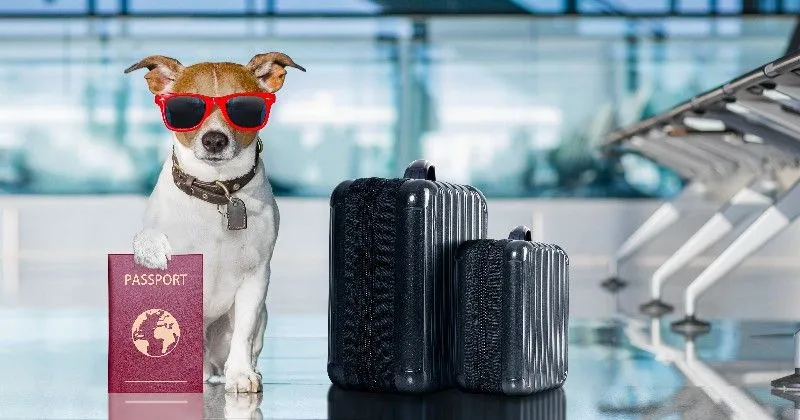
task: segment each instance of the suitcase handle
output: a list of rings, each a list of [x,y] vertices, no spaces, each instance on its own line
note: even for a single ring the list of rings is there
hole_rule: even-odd
[[[526,226],[519,225],[515,228],[509,233],[508,239],[513,240],[517,240],[532,241],[532,237],[531,230]]]
[[[409,164],[404,173],[404,178],[417,179],[424,179],[432,181],[436,181],[435,168],[433,164],[426,160],[420,159],[421,160],[416,160]]]

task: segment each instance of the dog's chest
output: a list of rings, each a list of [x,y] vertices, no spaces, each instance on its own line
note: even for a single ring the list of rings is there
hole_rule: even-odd
[[[232,306],[236,292],[244,280],[256,276],[264,276],[263,282],[268,282],[264,268],[269,261],[276,238],[275,213],[274,201],[269,206],[243,198],[248,208],[248,227],[242,230],[228,230],[226,221],[220,211],[224,212],[224,206],[218,210],[216,205],[192,199],[193,207],[181,213],[171,212],[171,216],[164,229],[173,248],[173,253],[203,253],[204,269],[204,312],[208,318],[215,318],[224,313]]]
[[[219,206],[195,200],[191,210],[187,209],[186,214],[174,214],[174,220],[169,223],[179,230],[170,239],[177,252],[184,249],[188,252],[200,252],[209,257],[209,262],[215,262],[226,268],[226,271],[246,271],[253,268],[257,263],[266,259],[271,246],[269,238],[275,237],[274,217],[273,213],[274,205],[266,205],[244,198],[244,202],[247,209],[247,228],[239,230],[228,230],[225,206]]]
[[[248,276],[266,262],[271,255],[277,233],[277,208],[273,197],[269,194],[255,197],[245,194],[238,195],[246,206],[247,228],[240,230],[229,230],[227,226],[226,210],[225,206],[218,206],[187,195],[176,188],[168,188],[163,199],[159,198],[154,209],[158,214],[155,218],[170,242],[174,253],[202,253],[204,257],[204,282],[209,290],[219,289],[235,291],[238,286],[230,283],[240,282],[243,277]]]

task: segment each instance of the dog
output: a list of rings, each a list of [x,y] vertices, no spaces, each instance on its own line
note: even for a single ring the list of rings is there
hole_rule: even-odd
[[[204,347],[204,381],[211,384],[225,384],[225,391],[235,393],[256,393],[262,390],[261,375],[257,367],[257,359],[262,349],[267,320],[266,300],[270,276],[270,262],[278,235],[280,216],[263,163],[259,157],[261,143],[257,129],[244,131],[233,123],[229,102],[207,102],[205,116],[199,125],[179,129],[181,109],[162,99],[169,95],[199,95],[187,101],[203,97],[217,98],[250,92],[268,97],[283,87],[287,66],[306,71],[285,54],[273,52],[255,55],[247,65],[224,62],[204,62],[184,67],[177,59],[157,55],[146,57],[127,69],[125,73],[147,68],[145,78],[150,91],[162,100],[162,116],[167,127],[174,131],[173,152],[164,164],[154,189],[147,202],[142,230],[133,239],[134,260],[143,267],[165,269],[173,253],[201,253],[203,257],[204,284],[203,289],[205,338]],[[223,199],[224,203],[207,202],[208,195]],[[239,213],[230,213],[232,205],[239,205]],[[247,216],[242,229],[241,210]],[[234,218],[239,226],[229,226]]]

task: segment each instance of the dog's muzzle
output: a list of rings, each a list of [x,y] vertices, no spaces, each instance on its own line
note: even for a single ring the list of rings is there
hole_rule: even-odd
[[[206,151],[212,154],[217,154],[223,151],[227,147],[230,142],[229,137],[224,133],[220,131],[209,131],[202,135],[201,141],[202,145]]]

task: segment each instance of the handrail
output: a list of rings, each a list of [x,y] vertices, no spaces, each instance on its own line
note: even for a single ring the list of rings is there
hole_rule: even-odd
[[[741,100],[750,99],[754,96],[753,90],[781,90],[780,82],[790,80],[794,82],[800,82],[800,52],[796,52],[766,64],[715,88],[695,96],[665,112],[643,120],[638,123],[612,132],[607,135],[602,147],[606,150],[615,145],[639,135],[643,135],[654,130],[658,130],[674,124],[680,125],[683,118],[702,116],[708,111],[729,114],[734,118],[742,122],[742,117],[729,109],[728,104]],[[751,121],[745,121],[734,130],[747,134],[752,130],[762,132],[765,128],[784,133],[791,130],[776,123],[771,128],[768,123]],[[796,140],[800,141],[800,132],[793,132],[791,136]],[[784,109],[783,112],[790,113],[790,111]]]

